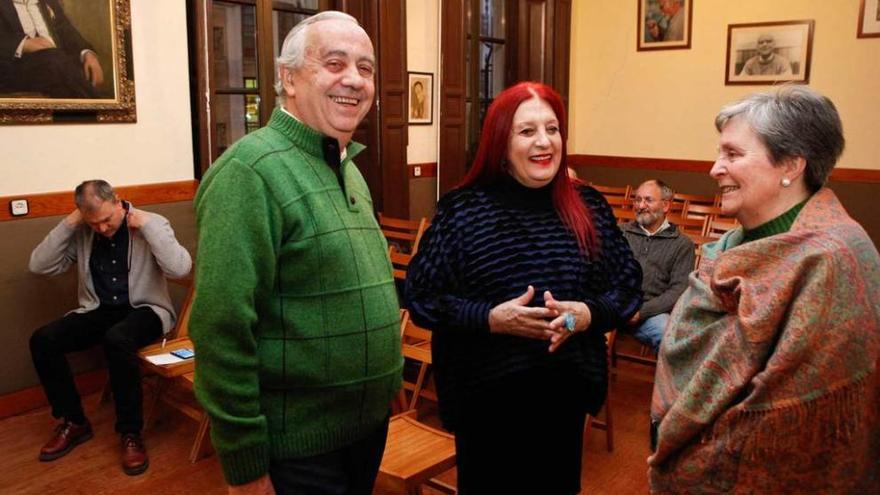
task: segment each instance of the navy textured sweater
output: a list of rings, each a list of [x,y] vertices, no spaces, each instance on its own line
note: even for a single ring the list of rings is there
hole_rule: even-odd
[[[585,411],[595,413],[601,407],[607,387],[607,365],[604,332],[624,323],[638,310],[642,298],[640,269],[620,231],[606,201],[593,187],[581,186],[578,191],[590,211],[601,251],[590,260],[580,253],[574,235],[564,226],[553,207],[550,187],[528,188],[510,178],[491,186],[475,186],[454,190],[443,197],[407,273],[406,300],[414,322],[434,331],[433,356],[442,420],[447,428],[454,429],[457,418],[470,397],[502,380],[511,380],[535,370],[555,370],[576,375],[583,380],[582,398]],[[543,306],[543,292],[549,289],[557,300],[584,301],[592,312],[592,323],[586,332],[577,333],[553,354],[547,353],[549,342],[489,333],[488,315],[492,307],[525,293],[528,285],[534,285],[536,295],[531,306]]]

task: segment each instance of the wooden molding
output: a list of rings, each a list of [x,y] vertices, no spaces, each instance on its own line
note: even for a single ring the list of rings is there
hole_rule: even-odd
[[[437,178],[437,162],[432,162],[430,163],[416,163],[408,164],[409,171],[408,175],[410,179]],[[415,175],[415,168],[416,166],[420,167],[420,175],[418,176]]]
[[[0,419],[18,415],[31,410],[45,406],[49,403],[40,385],[32,387],[0,396]],[[81,396],[85,396],[101,390],[107,380],[107,369],[100,369],[79,374],[74,377],[77,388]]]
[[[35,194],[24,194],[4,197],[0,197],[0,221],[27,219],[68,214],[75,208],[72,190],[70,191]],[[120,198],[130,201],[136,206],[192,200],[195,195],[199,183],[194,180],[114,187]],[[9,204],[11,200],[27,199],[29,211],[28,215],[12,217]]]
[[[708,174],[714,162],[711,161],[659,158],[579,154],[569,154],[568,159],[568,166],[602,166],[606,167],[663,170],[683,172],[701,173]],[[829,179],[836,182],[865,183],[880,183],[880,170],[870,169],[834,168]]]

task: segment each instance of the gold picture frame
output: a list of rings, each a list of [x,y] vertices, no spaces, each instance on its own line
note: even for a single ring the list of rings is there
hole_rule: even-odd
[[[25,27],[21,16],[11,2],[0,3],[0,15],[5,22],[0,25],[0,40],[7,40],[2,46],[18,47],[16,53],[5,53],[0,61],[0,125],[71,123],[136,123],[135,91],[132,54],[130,0],[98,0],[61,3],[57,0],[41,0],[36,5],[40,13],[30,12],[31,17],[42,18],[42,27],[36,22]],[[56,72],[63,74],[59,79],[31,77],[50,73],[41,64],[51,63]],[[36,50],[25,48],[29,40],[41,43]],[[37,54],[40,58],[27,58]]]

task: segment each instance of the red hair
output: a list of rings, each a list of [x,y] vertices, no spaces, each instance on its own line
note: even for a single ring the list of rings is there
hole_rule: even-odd
[[[509,176],[505,166],[514,114],[522,103],[535,97],[539,98],[549,104],[558,119],[562,142],[560,166],[551,182],[554,207],[561,221],[574,235],[581,250],[591,256],[598,252],[598,243],[591,215],[567,173],[567,126],[565,110],[560,95],[550,87],[538,82],[521,82],[505,90],[498,95],[488,109],[483,126],[480,142],[475,159],[469,171],[458,187],[493,184]]]

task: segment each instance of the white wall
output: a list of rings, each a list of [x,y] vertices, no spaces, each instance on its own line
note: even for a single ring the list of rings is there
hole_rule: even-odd
[[[407,71],[426,72],[434,74],[434,85],[432,97],[434,102],[432,125],[419,125],[409,126],[409,141],[407,149],[407,163],[433,163],[438,161],[438,152],[437,143],[439,124],[439,67],[438,58],[439,36],[439,0],[406,0],[407,26]]]
[[[815,20],[810,86],[830,97],[840,111],[848,146],[838,167],[880,169],[880,142],[877,138],[880,119],[880,38],[857,39],[858,1],[798,0],[752,0],[728,1],[698,0],[694,2],[692,49],[636,52],[637,2],[630,0],[578,0],[573,3],[570,96],[570,153],[681,159],[714,160],[718,136],[712,122],[722,105],[754,92],[770,90],[770,86],[724,86],[724,74],[728,24],[810,19]]]
[[[84,179],[103,178],[115,185],[140,184],[193,179],[193,163],[188,70],[185,2],[178,0],[131,0],[132,34],[137,113],[137,124],[92,124],[21,126],[0,126],[0,147],[4,155],[0,160],[0,196],[70,190]]]

